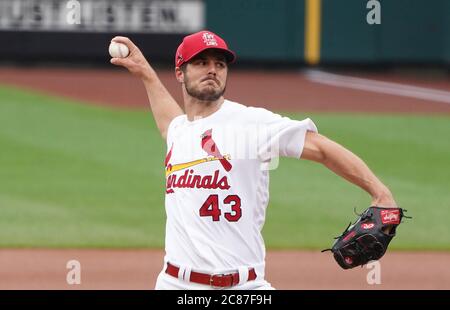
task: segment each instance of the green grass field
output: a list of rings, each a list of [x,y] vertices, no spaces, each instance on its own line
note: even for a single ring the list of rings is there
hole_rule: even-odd
[[[0,87],[0,247],[162,247],[164,239],[164,162],[165,146],[156,130],[150,112],[118,110],[93,106],[7,87]],[[450,119],[445,117],[381,116],[332,114],[293,115],[296,118],[312,117],[322,133],[346,146],[362,157],[374,171],[392,190],[398,203],[409,211],[414,218],[400,227],[391,247],[398,249],[450,249],[450,134]],[[358,188],[342,180],[318,164],[292,159],[282,159],[279,168],[271,173],[271,198],[264,233],[268,248],[307,248],[320,249],[330,246],[333,236],[337,236],[354,217],[353,207],[361,211],[370,203],[370,197]]]

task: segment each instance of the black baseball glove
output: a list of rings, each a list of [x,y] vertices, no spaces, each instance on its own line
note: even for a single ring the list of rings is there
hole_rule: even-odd
[[[399,208],[384,208],[373,206],[365,210],[358,218],[355,223],[348,226],[341,236],[337,237],[331,249],[327,249],[322,251],[332,251],[337,262],[342,268],[347,269],[366,264],[370,261],[380,259],[385,253],[390,242],[395,235],[397,226],[400,224],[406,210]]]

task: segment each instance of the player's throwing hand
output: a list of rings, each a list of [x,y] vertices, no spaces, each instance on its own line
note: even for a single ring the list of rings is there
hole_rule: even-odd
[[[140,78],[145,78],[148,72],[152,70],[148,62],[140,50],[129,38],[121,36],[117,36],[112,39],[112,42],[122,43],[126,45],[130,51],[128,56],[125,58],[111,58],[110,62],[115,65],[122,66],[126,68],[134,75]]]

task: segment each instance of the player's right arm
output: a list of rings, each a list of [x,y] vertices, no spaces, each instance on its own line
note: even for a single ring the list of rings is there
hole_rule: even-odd
[[[183,111],[162,83],[154,70],[150,65],[140,50],[129,38],[117,36],[112,41],[125,44],[129,49],[130,52],[127,58],[112,58],[111,61],[112,64],[125,67],[134,75],[138,77],[143,81],[148,97],[151,109],[156,122],[156,124],[163,138],[166,138],[168,128],[171,121],[176,117],[183,114]]]

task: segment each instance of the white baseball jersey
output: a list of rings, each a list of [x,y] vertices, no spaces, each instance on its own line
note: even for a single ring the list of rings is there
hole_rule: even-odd
[[[177,116],[170,124],[167,132],[166,181],[165,207],[167,216],[165,248],[166,252],[165,261],[180,266],[187,266],[193,270],[210,273],[226,272],[244,267],[254,267],[259,278],[264,278],[265,247],[261,232],[265,219],[265,214],[269,198],[269,170],[271,160],[280,156],[299,158],[303,149],[306,130],[317,132],[315,124],[309,119],[299,121],[280,116],[262,108],[247,107],[226,99],[218,111],[204,118],[189,121],[186,115]]]

